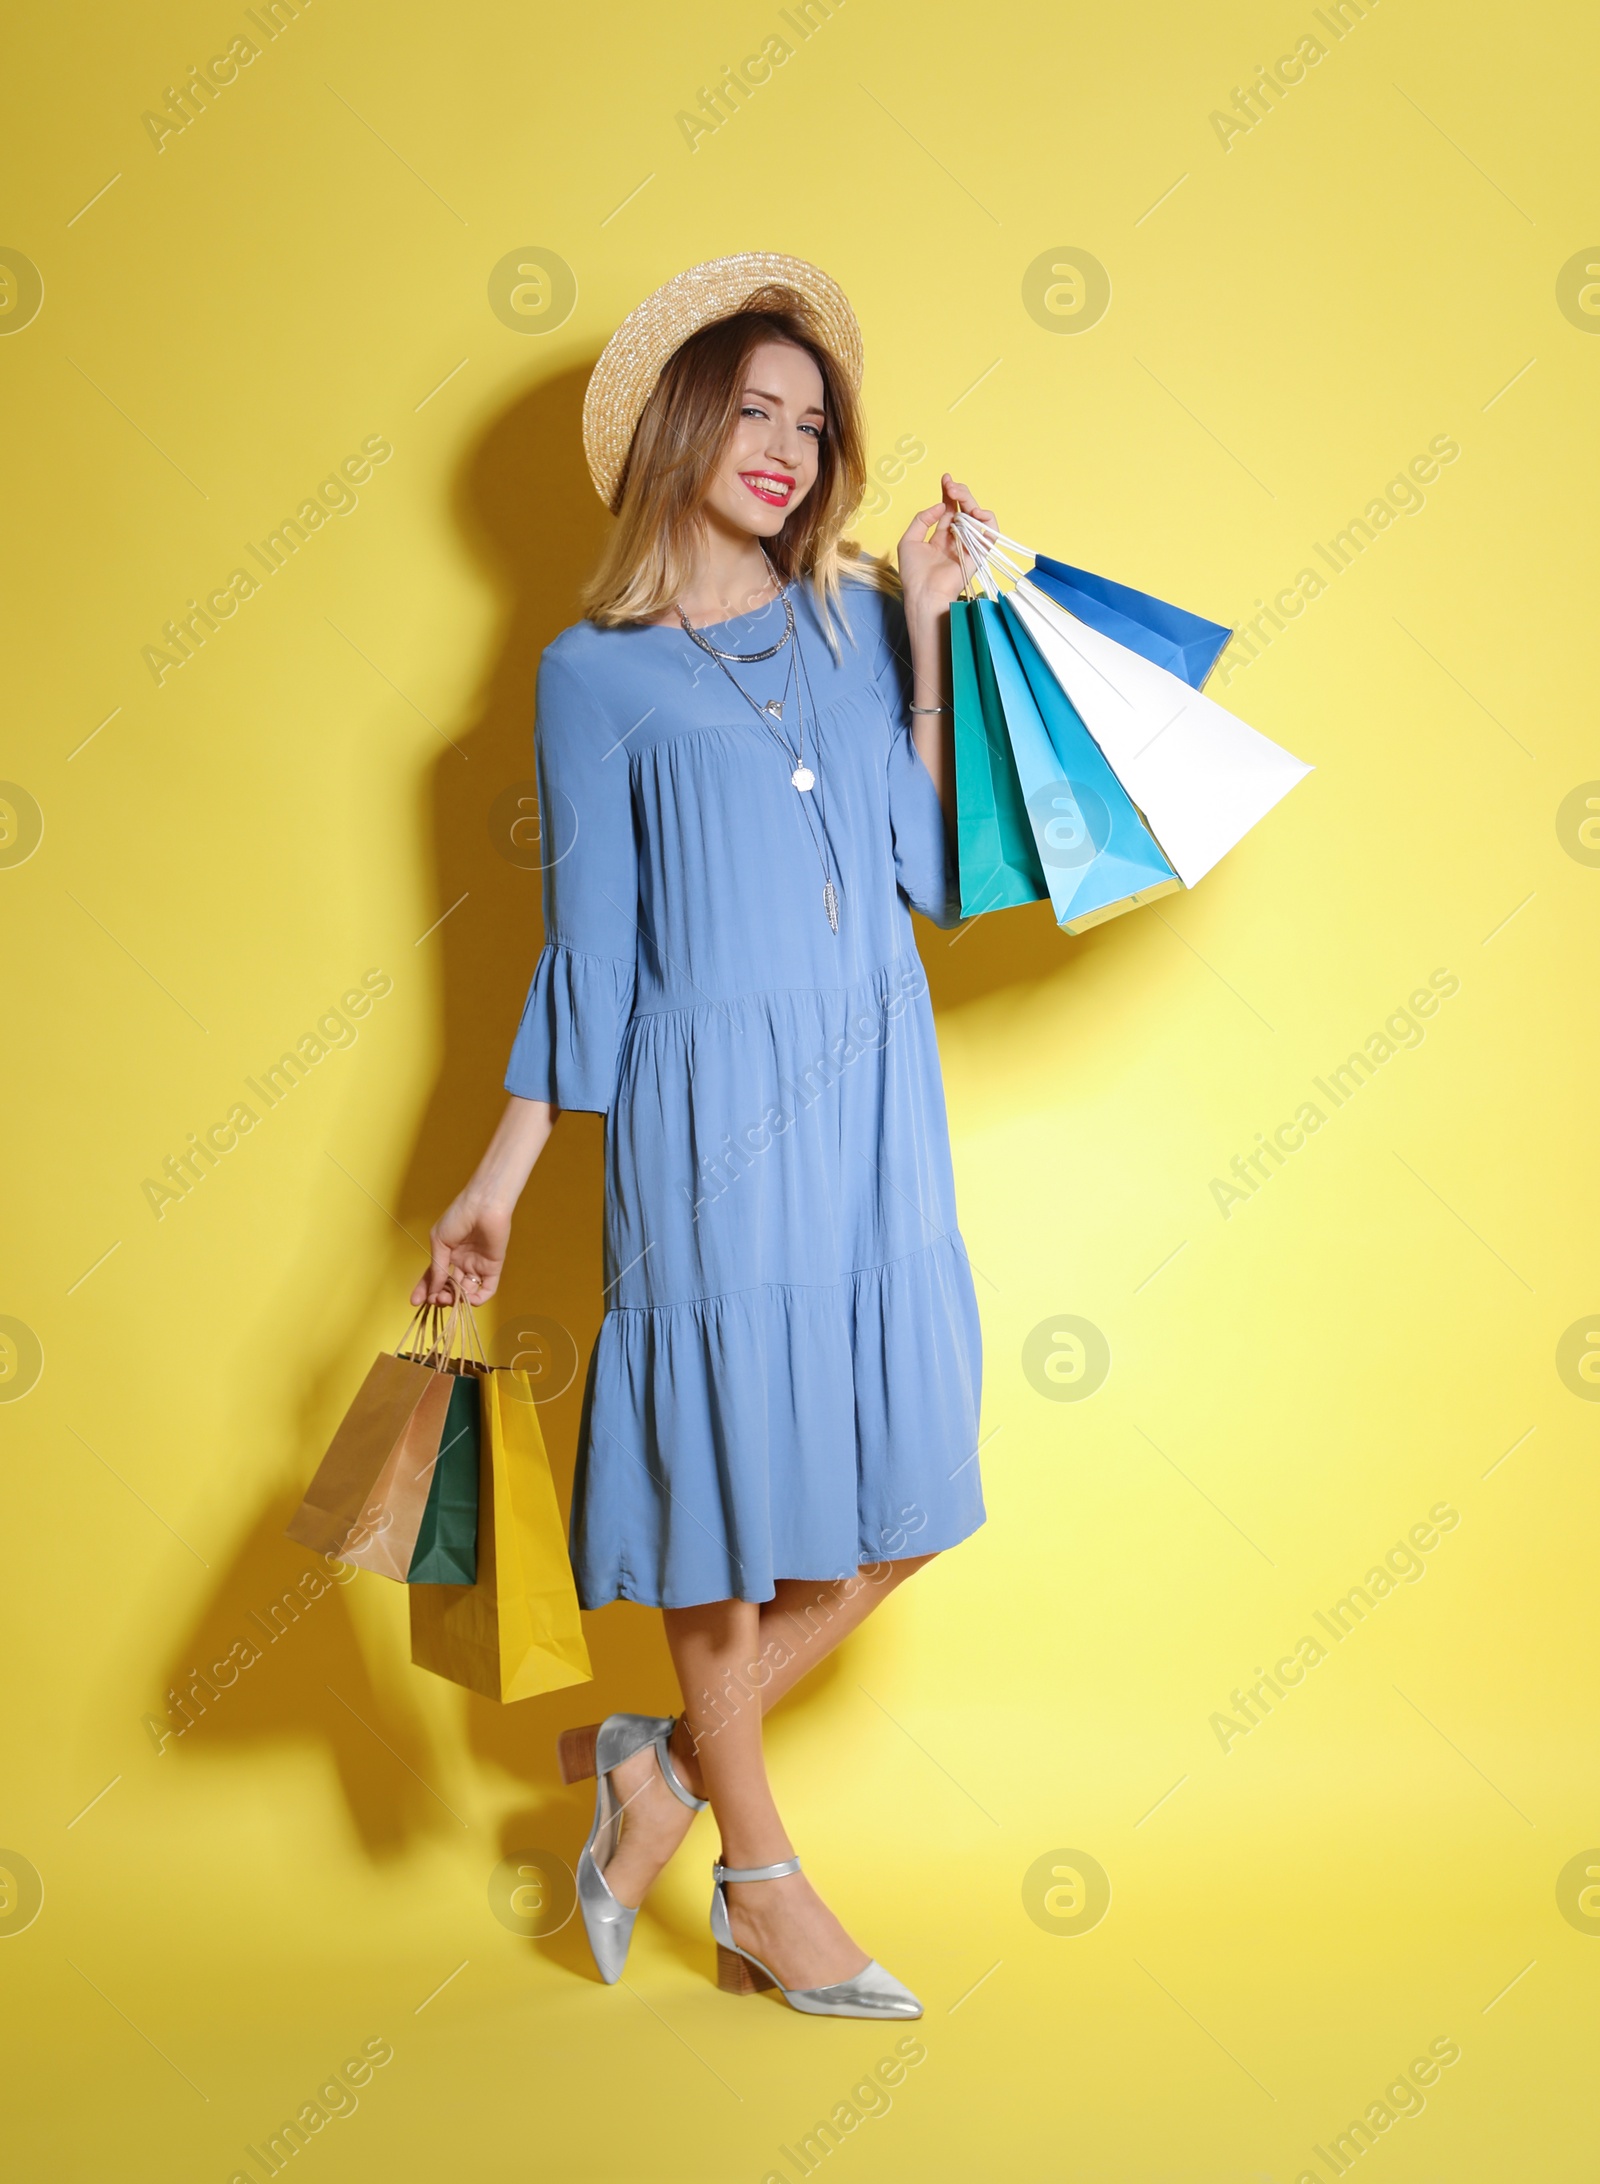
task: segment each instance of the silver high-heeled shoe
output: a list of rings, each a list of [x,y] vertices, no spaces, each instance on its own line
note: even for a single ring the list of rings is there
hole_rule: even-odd
[[[713,1864],[714,1885],[710,1916],[711,1931],[717,1946],[717,1985],[724,1993],[749,1994],[775,1987],[789,2006],[803,2013],[873,2019],[916,2018],[923,2014],[922,2005],[912,1992],[874,1960],[849,1979],[813,1989],[788,1990],[759,1958],[744,1950],[733,1939],[724,1885],[781,1878],[802,1870],[798,1856],[775,1864],[753,1868],[730,1868],[718,1863]]]
[[[610,1784],[610,1771],[647,1746],[654,1746],[661,1775],[674,1796],[695,1811],[705,1810],[706,1801],[696,1798],[680,1781],[671,1761],[667,1743],[675,1726],[674,1718],[614,1713],[598,1724],[564,1732],[558,1742],[558,1758],[563,1781],[571,1783],[594,1775],[597,1783],[594,1822],[578,1859],[576,1875],[577,1897],[591,1951],[603,1982],[616,1983],[625,1967],[638,1907],[623,1905],[614,1897],[603,1876],[620,1843],[624,1805]]]

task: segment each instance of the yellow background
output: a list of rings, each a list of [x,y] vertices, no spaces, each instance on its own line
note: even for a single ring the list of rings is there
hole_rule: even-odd
[[[762,2180],[892,2044],[886,2032],[717,1994],[705,1925],[709,1816],[655,1892],[621,1988],[594,1982],[577,1925],[530,1942],[495,1921],[487,1885],[505,1852],[577,1853],[588,1809],[554,1779],[554,1734],[607,1708],[673,1704],[658,1617],[622,1607],[588,1618],[596,1684],[501,1711],[409,1668],[402,1590],[367,1575],[328,1596],[182,1739],[159,1750],[143,1719],[307,1565],[280,1529],[372,1354],[398,1337],[427,1226],[479,1153],[538,941],[537,878],[494,853],[489,807],[529,775],[532,677],[603,531],[576,438],[585,371],[620,315],[681,265],[738,248],[799,252],[838,276],[864,322],[873,450],[912,434],[930,449],[862,534],[886,546],[949,465],[1027,541],[1237,623],[1441,434],[1461,456],[1224,694],[1317,770],[1200,888],[1070,942],[1038,906],[950,935],[919,926],[938,1009],[960,1201],[986,1328],[985,1530],[912,1584],[770,1724],[771,1767],[807,1866],[861,1939],[926,1999],[925,2060],[821,2165],[864,2178],[1292,2180],[1436,2038],[1462,2055],[1360,2161],[1392,2178],[1586,2177],[1598,1939],[1557,1907],[1557,1874],[1600,1838],[1593,1708],[1596,1415],[1556,1371],[1560,1336],[1592,1308],[1595,871],[1557,809],[1599,771],[1593,714],[1596,321],[1557,307],[1560,268],[1595,242],[1591,13],[1384,2],[1336,40],[1306,5],[974,10],[847,0],[723,127],[689,147],[675,114],[784,25],[776,6],[434,9],[314,0],[189,129],[154,148],[140,116],[251,23],[240,7],[34,13],[13,27],[3,243],[41,269],[43,309],[0,347],[7,411],[8,777],[43,811],[43,843],[1,875],[11,1073],[4,1312],[43,1344],[39,1384],[0,1410],[8,1534],[3,1846],[43,1876],[40,1917],[1,1941],[12,2174],[224,2181],[368,2037],[395,2057],[295,2161],[296,2176]],[[588,1351],[599,1316],[599,1123],[568,1117],[524,1200],[502,1312],[552,1316]],[[370,968],[394,989],[304,1084],[159,1221],[141,1186]],[[1438,968],[1461,981],[1426,1032],[1226,1221],[1209,1186]],[[140,654],[370,434],[395,453],[276,578],[158,688]],[[1461,1522],[1272,1715],[1223,1752],[1210,1719],[1441,1500]],[[1028,1333],[1064,1313],[1104,1330],[1113,1368],[1090,1400],[1046,1401],[1021,1369]],[[573,269],[577,307],[548,333],[514,331],[489,308],[492,268],[536,248]],[[1092,252],[1113,284],[1097,325],[1057,332],[1023,307],[1026,269],[1053,250]],[[1071,1848],[1110,1875],[1109,1913],[1078,1936],[1029,1916],[1029,1869]],[[1210,114],[1311,32],[1331,50],[1261,123],[1223,145]],[[543,1413],[565,1497],[581,1380]]]

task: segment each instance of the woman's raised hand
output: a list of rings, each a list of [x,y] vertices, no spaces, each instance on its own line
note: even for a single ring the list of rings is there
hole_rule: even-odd
[[[928,613],[943,613],[961,592],[972,564],[969,554],[964,569],[952,523],[958,510],[991,528],[996,526],[993,512],[979,506],[969,489],[945,473],[942,479],[942,501],[915,514],[898,544],[897,557],[905,594],[907,617],[911,622]]]

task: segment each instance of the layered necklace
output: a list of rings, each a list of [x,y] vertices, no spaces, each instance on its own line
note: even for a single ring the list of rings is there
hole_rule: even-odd
[[[769,560],[767,566],[784,608],[785,632],[772,646],[746,653],[720,650],[691,625],[681,604],[676,608],[685,635],[714,661],[766,730],[781,747],[790,763],[790,781],[801,797],[801,809],[819,859],[824,881],[823,906],[831,930],[836,934],[839,927],[839,897],[830,868],[826,845],[825,812],[819,812],[812,802],[812,792],[817,789],[817,773],[805,758],[805,715],[800,693],[803,682],[808,699],[811,695],[809,676],[797,632],[796,616],[788,587],[780,584]],[[782,696],[762,702],[755,698],[734,675],[731,664],[748,665],[770,660],[786,648],[790,650]],[[797,740],[791,742],[781,723],[792,694]],[[813,724],[813,757],[817,756],[815,728]]]

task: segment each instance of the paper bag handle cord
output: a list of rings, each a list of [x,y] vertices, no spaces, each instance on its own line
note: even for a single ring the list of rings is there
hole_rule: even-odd
[[[449,1306],[442,1302],[435,1306],[433,1338],[427,1361],[441,1371],[446,1370],[455,1349],[461,1302],[457,1298]]]
[[[445,1307],[437,1301],[425,1301],[414,1313],[396,1348],[396,1354],[414,1357],[419,1362],[428,1362],[440,1348]],[[419,1323],[423,1323],[419,1334]]]
[[[977,564],[976,581],[992,598],[1000,596],[995,572],[1012,582],[1019,582],[1028,574],[1035,559],[1026,549],[1011,550],[999,544],[997,535],[985,533],[959,519],[953,529],[964,564],[969,553]]]
[[[490,1368],[471,1303],[466,1297],[459,1278],[453,1276],[455,1294],[449,1325],[446,1348],[447,1357],[459,1354],[463,1366],[477,1363],[486,1373]]]
[[[476,1362],[485,1373],[491,1370],[471,1303],[463,1297],[461,1301],[463,1314],[462,1325],[464,1337],[462,1351],[463,1362],[469,1364]]]
[[[957,550],[966,582],[977,587],[982,594],[992,600],[999,600],[1000,592],[989,567],[989,554],[976,552],[970,540],[965,540],[960,532],[955,531]]]
[[[1037,558],[1036,553],[1022,542],[999,530],[997,526],[980,524],[964,511],[958,511],[954,519],[954,527],[960,530],[972,541],[982,544],[985,548],[1000,546],[1011,549],[1013,553],[1031,561]]]
[[[990,567],[991,561],[1002,574],[1013,581],[1021,581],[1038,558],[1033,552],[992,527],[980,526],[964,514],[958,514],[952,527],[958,541],[958,551],[963,544],[979,565],[979,580],[993,595],[997,595]]]
[[[491,1369],[470,1303],[459,1291],[447,1306],[442,1300],[418,1306],[397,1348],[398,1354],[415,1356],[418,1362],[446,1371],[452,1358],[458,1355],[463,1365],[475,1365],[485,1373]],[[420,1338],[414,1331],[425,1318],[428,1324]],[[413,1342],[420,1342],[424,1347],[412,1349]]]
[[[427,1361],[432,1364],[437,1358],[436,1370],[447,1371],[452,1359],[457,1353],[462,1329],[461,1324],[465,1301],[458,1288],[448,1306],[441,1302],[436,1308],[435,1339]]]
[[[952,533],[962,574],[964,589],[982,585],[980,568],[961,531],[955,528]]]
[[[413,1353],[417,1360],[435,1369],[441,1369],[443,1357],[448,1353],[448,1327],[445,1307],[435,1300],[426,1307],[427,1319],[418,1347]]]
[[[974,586],[986,596],[997,600],[1001,594],[989,562],[995,560],[1008,578],[1014,574],[1003,557],[997,553],[990,537],[973,526],[959,515],[951,529],[964,577],[969,586]]]
[[[395,1348],[397,1355],[406,1355],[416,1335],[419,1324],[432,1308],[425,1302],[416,1308],[408,1324]]]

